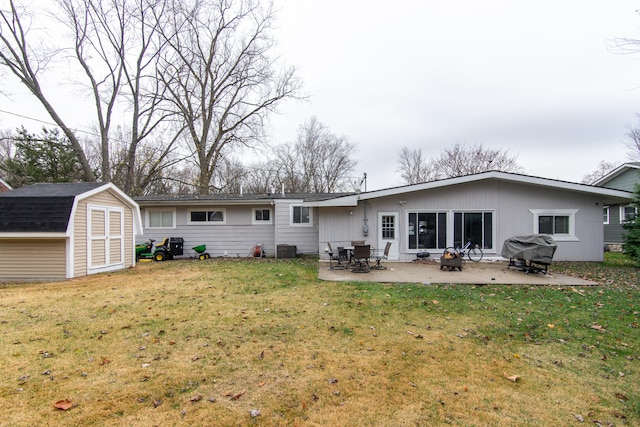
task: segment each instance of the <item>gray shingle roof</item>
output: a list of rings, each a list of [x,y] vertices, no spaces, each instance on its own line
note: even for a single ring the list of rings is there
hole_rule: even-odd
[[[41,183],[19,188],[11,191],[0,194],[0,232],[65,232],[67,227],[74,201],[76,196],[100,187],[105,183],[90,182],[92,183]]]

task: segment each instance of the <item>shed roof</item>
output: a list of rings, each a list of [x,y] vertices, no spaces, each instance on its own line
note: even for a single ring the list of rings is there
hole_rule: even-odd
[[[76,208],[78,201],[103,191],[109,190],[126,205],[134,209],[134,234],[142,234],[142,226],[138,204],[111,183],[88,182],[86,183],[39,183],[0,194],[0,235],[7,237],[23,236],[28,233],[32,236],[63,236],[70,232],[69,224],[71,216]]]
[[[40,183],[20,188],[0,194],[0,232],[66,232],[69,220],[76,196],[103,186],[104,183],[89,182],[91,183]]]

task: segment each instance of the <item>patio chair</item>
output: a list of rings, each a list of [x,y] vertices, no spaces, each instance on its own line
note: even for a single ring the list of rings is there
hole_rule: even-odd
[[[352,240],[351,242],[351,246],[355,246],[354,247],[358,245],[365,245],[365,241],[363,240]]]
[[[381,261],[383,260],[387,260],[388,259],[389,251],[391,246],[391,242],[387,242],[385,246],[384,250],[382,254],[378,254],[371,258],[373,258],[376,262],[377,263],[375,265],[370,268],[374,269],[381,270],[386,270],[386,266],[381,265]]]
[[[347,253],[345,249],[338,247],[338,252],[336,253],[334,252],[332,247],[330,243],[327,243],[327,252],[329,256],[329,270],[340,269],[344,269],[348,267],[344,264],[342,264],[342,261],[348,261]],[[337,261],[337,264],[333,265],[331,261]]]
[[[366,273],[370,272],[371,268],[369,264],[369,260],[371,256],[371,252],[370,245],[355,245],[353,251],[353,261],[351,269],[353,273]]]

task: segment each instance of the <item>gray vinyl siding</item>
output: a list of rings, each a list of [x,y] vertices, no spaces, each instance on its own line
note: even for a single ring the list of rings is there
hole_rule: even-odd
[[[142,208],[142,214],[144,234],[136,240],[143,241],[150,238],[159,243],[164,237],[180,237],[184,239],[185,256],[196,256],[192,248],[204,244],[207,248],[206,252],[213,257],[225,256],[234,257],[246,257],[252,255],[252,249],[258,244],[262,245],[266,255],[272,257],[275,253],[275,240],[274,236],[275,224],[275,218],[271,224],[252,224],[253,208],[271,209],[274,217],[274,207],[270,204],[262,206],[254,205],[222,206],[183,206],[176,208],[176,229],[151,229],[147,228],[145,211],[152,208]],[[188,219],[190,210],[225,210],[225,224],[190,224]]]
[[[609,188],[616,189],[633,192],[635,190],[635,186],[640,180],[640,170],[635,168],[630,168],[624,172],[601,185],[601,186]]]
[[[318,254],[318,227],[319,215],[318,208],[311,208],[311,224],[305,225],[292,224],[291,215],[291,205],[302,205],[302,200],[298,201],[275,201],[276,215],[275,214],[276,223],[276,245],[286,244],[287,245],[295,245],[298,254],[303,254],[314,255]]]
[[[513,235],[532,234],[534,230],[534,217],[530,209],[578,209],[575,219],[575,232],[579,242],[558,242],[558,248],[554,260],[567,260],[600,261],[603,256],[602,200],[598,197],[575,192],[500,181],[481,181],[462,184],[412,193],[395,195],[366,201],[366,215],[368,220],[369,234],[365,239],[374,245],[378,240],[377,213],[383,211],[394,211],[399,213],[399,253],[401,261],[415,259],[415,251],[408,251],[407,234],[407,212],[424,211],[444,211],[449,213],[465,211],[493,211],[493,248],[484,251],[487,256],[499,256],[504,241]],[[325,242],[344,241],[362,238],[361,226],[364,222],[365,204],[361,201],[358,206],[352,209],[338,208],[322,208],[319,238],[320,246]],[[454,242],[450,231],[447,236],[449,245]]]
[[[620,222],[620,213],[621,205],[609,205],[609,224],[604,224],[604,243],[609,244],[613,243],[616,244],[621,244],[624,240],[624,236],[626,232],[623,228],[623,226]]]

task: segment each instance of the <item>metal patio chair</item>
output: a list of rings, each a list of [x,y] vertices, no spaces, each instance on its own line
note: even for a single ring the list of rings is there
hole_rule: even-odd
[[[351,271],[355,273],[367,273],[371,271],[371,268],[369,264],[369,260],[371,256],[371,250],[370,245],[355,245],[353,251],[353,257]]]
[[[347,251],[344,248],[338,247],[338,252],[336,253],[334,252],[332,247],[330,243],[327,243],[327,252],[329,256],[329,270],[340,269],[346,269],[348,265],[342,264],[342,261],[348,261]],[[338,261],[334,266],[331,261]]]
[[[381,270],[385,270],[388,268],[380,263],[383,260],[387,260],[388,258],[390,248],[392,243],[391,242],[387,242],[385,246],[384,250],[382,254],[378,254],[372,257],[376,262],[371,268],[374,269]]]

